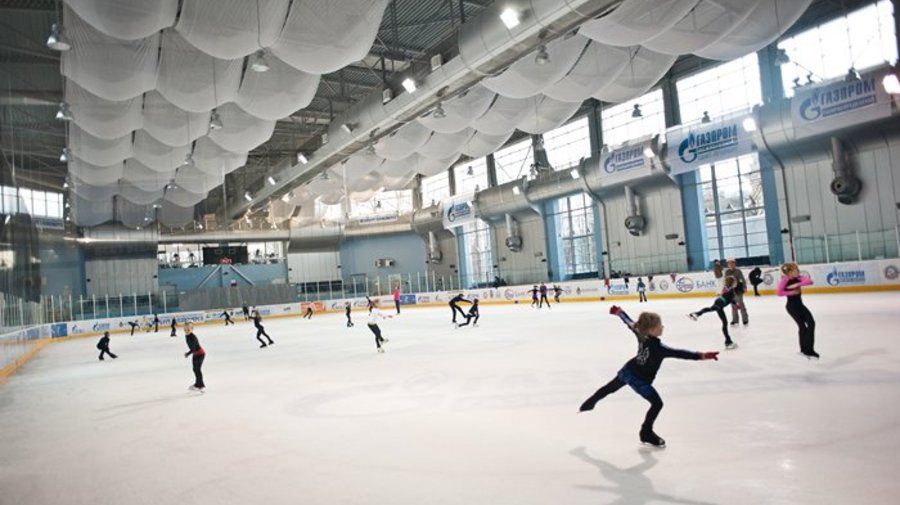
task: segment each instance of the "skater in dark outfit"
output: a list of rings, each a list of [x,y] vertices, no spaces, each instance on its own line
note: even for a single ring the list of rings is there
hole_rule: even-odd
[[[223,310],[222,316],[225,318],[224,321],[226,326],[230,324],[233,325],[235,324],[233,320],[231,319],[230,314],[227,310]]]
[[[456,323],[457,312],[461,317],[465,317],[465,312],[459,307],[458,303],[463,302],[472,304],[472,302],[464,298],[463,292],[458,294],[449,301],[449,306],[451,309],[453,317],[452,318],[452,323]]]
[[[738,346],[733,341],[728,331],[728,321],[725,315],[724,308],[733,303],[735,295],[734,290],[735,281],[733,277],[726,277],[724,283],[724,287],[719,295],[715,300],[712,306],[707,307],[697,312],[688,314],[692,320],[696,321],[698,317],[708,312],[716,312],[722,323],[722,331],[725,338],[725,345],[729,350]]]
[[[305,313],[302,317],[306,319],[311,319],[313,315],[313,309],[311,304],[307,306],[307,309]]]
[[[242,310],[243,316],[245,321],[250,320],[250,313],[249,308],[247,304],[243,304],[245,305],[242,305]]]
[[[472,305],[469,310],[467,315],[465,315],[466,321],[465,323],[458,324],[458,327],[467,326],[472,322],[473,326],[477,326],[478,320],[480,316],[479,309],[479,302],[477,298],[473,298]],[[471,319],[474,318],[474,321]]]
[[[176,331],[177,325],[177,321],[175,317],[173,317],[171,323],[171,330],[170,337],[176,337],[177,335]]]
[[[155,327],[154,333],[159,331],[159,327],[160,319],[159,319],[157,314],[154,314],[154,317],[152,323]]]
[[[637,355],[626,363],[612,380],[598,390],[579,407],[580,412],[592,410],[600,400],[627,385],[651,404],[639,433],[640,441],[657,447],[665,447],[665,440],[658,436],[653,430],[654,423],[663,406],[663,401],[652,384],[663,360],[667,358],[674,358],[692,360],[718,360],[718,352],[695,352],[670,348],[663,344],[659,338],[664,332],[660,317],[656,313],[643,312],[637,322],[633,322],[628,315],[617,306],[612,306],[610,313],[618,316],[634,333],[638,340],[639,346]]]
[[[347,319],[347,323],[346,326],[349,327],[353,327],[354,325],[351,318],[351,306],[352,308],[351,302],[346,302],[345,305],[345,315]]]
[[[376,298],[372,303],[369,313],[367,325],[374,335],[376,344],[377,352],[383,353],[382,343],[390,341],[382,336],[378,321],[394,317],[392,316],[383,314],[379,308],[379,302]]]
[[[186,343],[189,349],[185,354],[185,359],[189,356],[193,356],[192,362],[195,381],[193,385],[188,388],[191,390],[205,392],[205,386],[202,373],[202,365],[205,358],[205,351],[200,345],[198,339],[193,332],[193,325],[189,322],[185,322],[184,329]]]
[[[265,331],[263,325],[261,324],[262,318],[258,310],[254,310],[251,315],[255,327],[257,331],[256,339],[261,343],[260,348],[264,348],[268,345],[274,344],[274,342],[271,338]],[[268,339],[268,344],[259,337],[264,336]]]
[[[548,292],[547,286],[542,282],[539,289],[540,293],[540,299],[539,303],[538,308],[542,308],[545,301],[547,304],[548,308],[550,308],[550,304],[549,300],[547,296]]]
[[[375,305],[375,302],[368,296],[366,296],[367,305],[367,309],[370,313],[371,311]]]
[[[732,313],[731,326],[738,326],[739,320],[738,316],[740,312],[740,318],[745,326],[749,324],[748,312],[743,299],[743,294],[746,290],[746,284],[743,273],[736,265],[736,260],[730,257],[727,261],[727,268],[723,274],[727,277],[731,277],[735,280],[734,289],[734,300],[732,304]]]
[[[637,285],[637,291],[639,295],[639,302],[647,302],[646,289],[646,285],[643,280],[639,277]]]
[[[749,281],[753,287],[755,296],[760,296],[758,289],[759,285],[763,282],[762,279],[762,272],[759,267],[755,267],[748,275]]]
[[[812,285],[813,281],[807,276],[801,275],[797,263],[786,263],[780,268],[784,276],[780,281],[776,291],[778,295],[787,297],[786,310],[798,325],[800,350],[802,354],[811,359],[817,359],[821,356],[814,350],[815,338],[815,321],[812,315],[801,299],[801,287]]]
[[[131,328],[131,330],[130,335],[133,336],[134,334],[135,329],[140,327],[140,323],[137,321],[129,321],[128,323]]]
[[[538,296],[539,290],[537,285],[534,285],[532,289],[530,290],[531,296],[531,307],[536,307],[538,304],[539,298]]]
[[[561,287],[557,285],[554,285],[552,289],[553,289],[554,293],[554,300],[556,304],[560,303],[560,298],[562,291]]]
[[[108,331],[105,331],[103,336],[98,342],[96,346],[99,351],[100,349],[99,360],[104,360],[104,354],[108,354],[113,359],[117,358],[117,355],[113,354],[109,349],[110,335]]]

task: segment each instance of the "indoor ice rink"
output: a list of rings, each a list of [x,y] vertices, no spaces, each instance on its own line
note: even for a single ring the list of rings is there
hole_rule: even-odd
[[[900,503],[900,342],[900,73],[896,0],[0,0],[0,505],[212,505],[277,504],[516,505],[827,505]],[[631,329],[616,307],[636,319],[649,312]]]

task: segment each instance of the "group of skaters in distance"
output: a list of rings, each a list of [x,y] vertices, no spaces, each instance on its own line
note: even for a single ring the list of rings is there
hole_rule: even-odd
[[[531,295],[531,307],[542,308],[545,302],[548,309],[552,307],[547,296],[548,292],[548,288],[545,283],[541,282],[540,285],[535,284],[530,291]],[[554,292],[554,299],[555,303],[560,303],[560,297],[562,293],[562,288],[555,284],[552,288]]]

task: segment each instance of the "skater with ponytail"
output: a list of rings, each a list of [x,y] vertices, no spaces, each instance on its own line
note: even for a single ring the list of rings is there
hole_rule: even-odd
[[[812,315],[801,299],[801,287],[814,284],[812,280],[807,276],[801,274],[797,263],[790,262],[782,265],[781,270],[783,276],[777,287],[777,295],[787,297],[786,309],[789,315],[795,320],[799,330],[799,341],[801,353],[811,359],[819,359],[819,354],[814,350],[815,338],[815,321]]]

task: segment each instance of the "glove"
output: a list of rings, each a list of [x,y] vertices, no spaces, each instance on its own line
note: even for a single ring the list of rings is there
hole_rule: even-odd
[[[609,312],[612,315],[618,315],[621,311],[622,310],[619,306],[615,305],[614,305],[610,307]]]
[[[712,352],[705,352],[701,353],[701,359],[704,360],[718,360],[718,356],[719,352],[718,351],[714,351]]]

